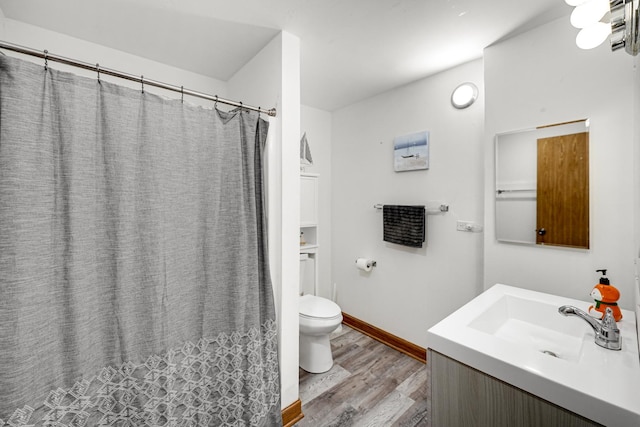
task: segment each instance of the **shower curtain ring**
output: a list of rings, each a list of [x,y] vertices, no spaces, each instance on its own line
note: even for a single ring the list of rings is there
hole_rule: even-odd
[[[181,86],[181,102],[184,103],[184,86]]]
[[[101,83],[100,76],[100,68],[99,63],[96,63],[97,79],[98,83]]]
[[[141,75],[141,82],[142,92],[144,95],[144,77],[145,76]]]
[[[45,48],[44,53],[45,70],[48,70],[48,49],[47,51]]]
[[[217,109],[218,103],[218,95],[215,95],[215,98],[214,109]]]

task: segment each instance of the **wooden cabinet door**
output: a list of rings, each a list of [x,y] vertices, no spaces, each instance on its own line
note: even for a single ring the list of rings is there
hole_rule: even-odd
[[[589,248],[589,183],[588,132],[537,139],[537,238],[536,243],[541,244]]]

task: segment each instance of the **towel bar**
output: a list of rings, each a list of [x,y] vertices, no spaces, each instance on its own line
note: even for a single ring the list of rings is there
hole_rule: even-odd
[[[425,212],[427,214],[437,214],[444,213],[449,211],[449,205],[445,204],[441,204],[437,210],[435,209],[426,209]],[[382,210],[384,205],[382,204],[375,204],[373,207],[378,210]]]

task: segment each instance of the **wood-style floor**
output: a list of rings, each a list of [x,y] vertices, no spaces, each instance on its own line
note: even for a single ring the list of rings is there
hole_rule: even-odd
[[[406,427],[429,426],[427,415],[427,405],[428,385],[426,365],[342,324],[342,330],[332,335],[331,343],[334,359],[334,365],[330,371],[322,374],[310,374],[300,368],[300,396],[304,417],[295,427],[379,427]]]

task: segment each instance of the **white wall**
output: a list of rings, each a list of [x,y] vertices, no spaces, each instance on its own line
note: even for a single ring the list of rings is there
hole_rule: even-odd
[[[6,32],[5,28],[6,24],[5,21],[6,19],[3,11],[0,8],[0,39],[6,41]]]
[[[338,302],[344,312],[418,345],[426,346],[426,330],[481,292],[482,233],[456,232],[456,219],[483,223],[483,104],[484,98],[482,60],[477,60],[339,110],[333,113],[332,163],[332,273],[338,289]],[[374,204],[426,204],[440,200],[451,207],[448,213],[428,217],[426,247],[416,249],[382,242],[382,212],[373,208]],[[395,173],[393,169],[393,137],[424,130],[430,131],[430,170]],[[463,81],[473,81],[480,89],[480,99],[467,110],[455,110],[450,103],[451,91]],[[377,260],[377,266],[369,274],[357,270],[354,263],[357,257],[368,257]]]
[[[331,181],[332,175],[331,152],[331,142],[332,114],[326,111],[302,105],[301,110],[301,125],[300,129],[301,135],[306,132],[314,164],[309,166],[305,166],[305,172],[319,173],[318,184],[319,188],[318,237],[319,248],[316,267],[318,271],[318,294],[326,298],[332,298],[331,247]]]
[[[287,407],[298,399],[298,292],[299,270],[299,154],[300,118],[300,40],[295,36],[283,31],[228,81],[228,96],[240,99],[250,99],[253,104],[272,108],[274,101],[277,112],[277,119],[271,121],[270,139],[267,150],[269,249],[270,265],[278,316],[282,408]]]
[[[222,81],[133,55],[120,51],[38,27],[10,19],[3,19],[4,33],[3,40],[12,43],[43,51],[47,49],[50,53],[92,64],[98,63],[103,67],[138,75],[142,75],[150,79],[184,87],[193,90],[226,97],[226,83]],[[97,77],[96,73],[58,63],[51,62],[50,66],[55,69],[69,71],[77,75],[81,75],[93,78]],[[151,87],[145,86],[145,91],[172,98],[181,98],[179,93]],[[134,88],[140,88],[139,84],[125,80],[101,75],[101,79]],[[192,104],[212,107],[212,103],[206,100],[186,96],[184,101]],[[7,55],[17,56],[25,60],[43,64],[43,59],[18,54],[6,51]]]
[[[612,53],[607,42],[595,50],[583,51],[575,46],[576,30],[563,18],[487,48],[484,53],[485,101],[485,207],[484,284],[488,288],[497,282],[589,301],[589,293],[598,280],[597,268],[608,268],[611,281],[622,293],[621,306],[630,309],[632,305],[633,262],[638,248],[634,247],[633,227],[634,221],[634,166],[633,125],[637,120],[634,110],[632,83],[634,76],[632,57],[622,51]],[[515,245],[496,242],[494,222],[494,134],[502,132],[568,121],[590,118],[590,204],[591,250],[581,250]]]

